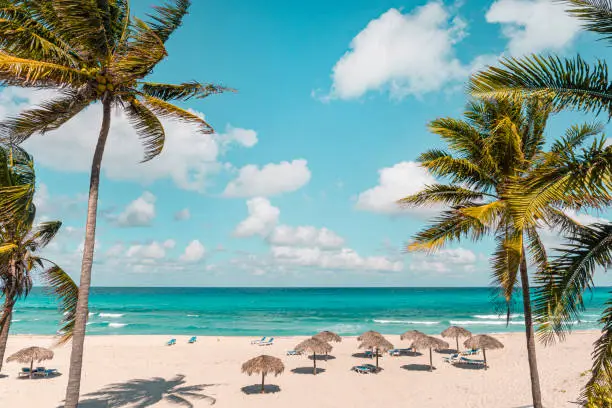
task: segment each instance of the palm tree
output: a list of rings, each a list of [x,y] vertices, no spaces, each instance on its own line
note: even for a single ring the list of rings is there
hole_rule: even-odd
[[[540,324],[539,333],[546,342],[553,342],[557,336],[563,339],[566,332],[570,331],[574,321],[578,321],[584,308],[583,293],[593,288],[593,277],[597,269],[610,267],[612,263],[612,224],[597,223],[590,226],[580,228],[573,235],[568,237],[568,241],[560,251],[558,257],[552,261],[549,273],[538,277],[539,286],[535,300],[535,314]],[[599,387],[608,387],[608,392],[612,391],[612,331],[612,295],[599,321],[603,327],[601,336],[594,344],[592,375],[585,388],[584,399],[594,398]]]
[[[549,101],[531,98],[522,100],[485,100],[469,104],[464,120],[441,118],[429,123],[430,130],[441,137],[447,144],[449,151],[434,149],[420,155],[419,162],[435,176],[447,180],[449,184],[435,184],[427,186],[420,192],[400,200],[401,204],[409,206],[442,205],[447,206],[430,226],[419,232],[408,246],[409,250],[436,250],[448,243],[466,238],[476,241],[488,235],[494,236],[497,246],[492,258],[493,277],[508,305],[508,317],[514,288],[520,276],[524,312],[533,403],[535,408],[542,408],[531,307],[528,262],[532,263],[539,271],[547,270],[548,266],[546,250],[540,238],[538,228],[545,226],[558,225],[564,230],[573,230],[579,226],[562,211],[563,205],[569,206],[569,202],[548,202],[546,206],[538,207],[537,218],[521,218],[509,200],[519,190],[523,179],[550,161],[543,159],[544,131],[552,106]],[[600,124],[586,124],[569,128],[564,138],[551,147],[551,157],[557,157],[564,149],[570,155],[589,137],[601,132]],[[590,205],[597,205],[599,196],[595,195]]]
[[[4,297],[0,318],[0,371],[3,363],[14,305],[18,299],[29,294],[33,283],[33,274],[38,273],[42,279],[60,299],[60,309],[64,313],[61,342],[67,341],[71,335],[77,299],[78,288],[69,276],[55,263],[38,254],[54,238],[62,223],[58,221],[45,222],[34,226],[36,208],[32,201],[34,195],[35,175],[32,158],[21,148],[0,146],[0,196],[6,191],[17,188],[25,188],[29,191],[24,197],[26,204],[20,208],[24,210],[14,214],[12,218],[0,222],[0,295]]]
[[[76,408],[79,396],[84,342],[94,249],[98,195],[102,159],[111,121],[111,109],[115,107],[124,110],[144,146],[144,161],[150,160],[160,154],[164,146],[165,133],[159,118],[169,118],[198,125],[203,133],[212,133],[213,129],[203,118],[170,102],[204,97],[228,90],[217,85],[188,82],[176,85],[147,82],[143,80],[167,54],[164,43],[180,25],[191,3],[187,0],[173,0],[155,8],[146,21],[130,16],[129,0],[0,0],[0,80],[2,84],[39,89],[56,89],[59,96],[4,122],[2,126],[2,136],[14,143],[20,143],[32,135],[57,129],[92,103],[100,102],[102,106],[102,123],[92,161],[84,247],[65,408]],[[18,201],[20,193],[16,191],[10,199]]]
[[[501,60],[501,67],[490,67],[482,72],[476,73],[472,78],[469,85],[470,92],[477,97],[491,97],[540,96],[552,97],[553,101],[557,108],[574,108],[597,113],[604,112],[612,116],[612,81],[609,80],[607,63],[603,60],[598,60],[592,65],[578,55],[572,58],[563,58],[553,55],[533,55],[520,58],[505,58]],[[601,36],[604,41],[612,42],[612,0],[565,0],[570,14],[584,21],[584,28]]]

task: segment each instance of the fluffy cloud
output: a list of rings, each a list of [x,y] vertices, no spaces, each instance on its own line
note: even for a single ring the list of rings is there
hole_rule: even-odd
[[[175,242],[172,240],[167,240],[162,243],[154,241],[149,244],[138,244],[130,246],[127,250],[125,254],[128,257],[132,258],[155,259],[162,259],[166,257],[166,253],[167,249],[171,249],[175,246]]]
[[[595,223],[599,223],[606,224],[610,222],[608,219],[601,217],[594,216],[590,214],[583,212],[577,212],[574,210],[566,210],[565,213],[570,217],[576,221],[584,225],[587,225]]]
[[[425,169],[415,162],[402,162],[393,166],[379,170],[379,181],[378,185],[359,194],[356,204],[356,208],[360,210],[389,214],[395,214],[411,212],[419,212],[429,214],[438,209],[426,208],[403,209],[397,204],[397,200],[420,191],[426,185],[432,184],[436,182],[435,178]]]
[[[502,25],[502,33],[509,40],[507,48],[510,55],[517,56],[539,52],[543,50],[558,50],[568,46],[580,31],[580,21],[565,12],[565,5],[546,0],[498,0],[492,4],[485,16],[488,23],[498,23]]]
[[[470,250],[462,248],[454,249],[443,249],[431,254],[414,254],[409,266],[410,270],[421,272],[437,272],[442,273],[464,271],[472,271],[477,260],[476,255]]]
[[[182,261],[189,262],[196,262],[200,260],[204,257],[205,253],[205,247],[201,244],[199,240],[194,240],[189,243],[185,249],[183,254],[178,258]]]
[[[191,214],[189,209],[187,208],[185,208],[179,211],[174,214],[174,220],[177,221],[183,221],[188,220],[191,218]]]
[[[200,191],[205,189],[208,177],[222,168],[220,161],[223,146],[238,145],[251,148],[257,141],[255,131],[227,126],[227,134],[205,135],[199,132],[198,127],[171,120],[162,120],[166,133],[166,141],[164,149],[160,156],[146,163],[140,163],[143,153],[142,145],[125,115],[119,110],[112,115],[111,128],[104,156],[102,170],[107,177],[116,180],[128,180],[149,184],[155,181],[166,179],[170,180],[181,189]],[[64,172],[89,172],[92,158],[101,120],[101,105],[94,104],[66,123],[60,130],[51,132],[43,137],[39,135],[34,136],[23,145],[35,157],[39,165]],[[53,92],[14,88],[5,88],[0,93],[0,118],[4,118],[37,104],[54,96]],[[200,112],[192,111],[197,114],[203,116]]]
[[[303,226],[293,227],[285,225],[280,225],[275,228],[267,239],[272,245],[289,246],[299,246],[325,248],[340,248],[344,243],[344,239],[332,231],[326,228],[318,229],[312,226]]]
[[[118,226],[125,227],[137,227],[150,226],[155,216],[155,204],[156,198],[152,193],[145,191],[140,197],[128,204],[124,211],[118,215],[116,221]]]
[[[291,192],[297,190],[309,182],[311,175],[310,171],[307,166],[307,160],[299,159],[290,162],[284,161],[278,164],[271,163],[264,166],[260,169],[255,165],[246,165],[240,169],[237,178],[229,183],[226,187],[223,195],[229,197],[242,197],[271,196],[286,192]]]
[[[246,219],[239,223],[234,232],[234,235],[240,237],[247,237],[256,235],[267,236],[274,228],[277,224],[280,213],[280,210],[272,205],[268,199],[261,197],[256,197],[247,201],[248,215]]]
[[[315,267],[325,269],[340,269],[357,270],[380,271],[401,271],[403,267],[402,261],[392,261],[385,257],[380,256],[364,257],[360,255],[354,250],[347,248],[331,251],[326,251],[320,248],[310,248],[279,246],[273,246],[271,249],[272,256],[278,262],[301,266]]]
[[[410,94],[418,95],[437,90],[449,82],[463,79],[469,72],[469,68],[464,66],[455,56],[454,45],[466,36],[466,24],[458,17],[452,17],[441,2],[432,1],[423,6],[416,8],[409,13],[403,15],[399,9],[391,9],[372,21],[351,41],[350,48],[334,66],[332,75],[333,83],[330,98],[352,99],[360,97],[369,91],[388,89],[392,96],[400,98]]]

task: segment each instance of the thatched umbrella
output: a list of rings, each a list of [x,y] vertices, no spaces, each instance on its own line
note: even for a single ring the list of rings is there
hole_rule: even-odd
[[[312,337],[323,341],[328,343],[333,342],[341,342],[342,338],[337,334],[330,331],[322,331],[319,333]],[[328,353],[325,353],[326,357],[326,361]]]
[[[422,336],[427,336],[426,334],[421,332],[417,330],[411,330],[404,333],[400,336],[400,339],[403,340],[413,341]]]
[[[255,373],[262,373],[261,393],[264,393],[264,379],[267,374],[272,373],[277,376],[283,372],[285,367],[281,360],[278,358],[267,355],[260,355],[260,356],[250,359],[242,365],[242,373],[245,373],[250,376]]]
[[[445,338],[452,337],[456,338],[456,351],[459,352],[459,347],[458,338],[461,337],[466,337],[468,338],[472,336],[472,333],[466,329],[458,326],[450,326],[441,333],[441,336]]]
[[[484,361],[485,369],[487,368],[486,355],[486,349],[500,349],[505,347],[501,342],[494,338],[490,336],[486,335],[478,335],[469,338],[463,343],[466,348],[474,349],[478,348],[482,349]]]
[[[379,351],[383,352],[383,353],[394,348],[394,347],[389,341],[379,334],[380,335],[374,335],[364,336],[359,348],[368,349],[372,349],[375,351],[376,359],[376,368],[378,372]]]
[[[371,337],[384,337],[378,332],[370,330],[365,332],[356,339],[359,341],[363,341]]]
[[[296,346],[294,350],[301,352],[307,351],[312,352],[314,365],[313,370],[313,374],[316,375],[316,358],[317,354],[321,354],[328,353],[332,350],[332,346],[325,342],[314,337],[303,341]]]
[[[419,349],[429,348],[430,362],[430,371],[434,370],[433,369],[432,353],[432,349],[440,350],[441,349],[446,349],[450,346],[448,343],[440,339],[430,336],[424,335],[426,336],[418,336],[412,343],[412,347]]]
[[[54,357],[54,353],[50,350],[45,348],[39,347],[29,347],[19,351],[7,358],[7,362],[11,362],[16,361],[25,364],[30,363],[30,370],[29,375],[32,379],[33,371],[33,366],[35,361],[38,362],[50,360]]]

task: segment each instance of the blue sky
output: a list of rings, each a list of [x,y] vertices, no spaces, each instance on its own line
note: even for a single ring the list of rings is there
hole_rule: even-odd
[[[579,52],[588,59],[608,52],[549,0],[512,0],[456,2],[371,0],[290,2],[277,0],[197,0],[183,26],[167,43],[169,56],[153,73],[151,80],[175,83],[188,80],[221,83],[239,91],[183,104],[205,116],[219,134],[205,137],[176,122],[166,122],[167,144],[163,154],[153,162],[139,165],[143,153],[126,119],[117,111],[103,165],[98,236],[92,284],[99,286],[157,285],[206,286],[479,286],[489,284],[488,256],[491,243],[453,245],[436,255],[404,254],[401,246],[435,212],[423,210],[400,212],[391,203],[434,179],[413,162],[421,151],[439,145],[437,138],[427,132],[426,123],[439,116],[460,116],[466,101],[464,84],[471,71],[495,62],[499,56],[545,51],[569,55]],[[37,163],[39,213],[42,219],[62,219],[65,229],[46,253],[77,278],[79,272],[89,168],[102,107],[94,105],[59,131],[34,137],[24,146],[34,154]],[[9,88],[0,91],[1,114],[5,116],[43,100],[51,94]],[[594,119],[586,115],[565,113],[553,119],[547,133],[553,139],[573,122]],[[141,17],[154,1],[132,1],[132,12]],[[546,232],[551,247],[559,241],[552,232]],[[599,283],[610,284],[610,277],[600,276]],[[595,218],[582,214],[577,216],[588,222]]]

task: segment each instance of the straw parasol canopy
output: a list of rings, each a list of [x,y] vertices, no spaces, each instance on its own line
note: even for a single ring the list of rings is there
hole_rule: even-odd
[[[11,362],[15,361],[24,364],[30,363],[30,378],[32,378],[34,361],[39,362],[53,359],[54,355],[53,351],[45,348],[39,347],[29,347],[19,351],[7,358],[7,362]]]
[[[400,336],[400,339],[403,340],[413,341],[422,336],[427,336],[426,334],[421,332],[417,330],[411,330],[404,333]]]
[[[364,337],[359,347],[363,349],[374,349],[376,358],[376,369],[378,370],[379,351],[385,352],[394,348],[394,346],[385,338],[381,334],[376,335],[362,336],[360,337]]]
[[[384,337],[378,332],[374,331],[370,330],[370,331],[365,332],[356,339],[359,341],[363,341],[371,337]]]
[[[264,384],[265,376],[269,374],[273,374],[277,376],[283,372],[285,367],[281,360],[278,358],[267,355],[260,355],[260,356],[250,359],[242,365],[242,373],[246,373],[249,376],[256,373],[262,373],[261,393],[264,393]]]
[[[313,337],[326,342],[341,342],[342,338],[337,334],[330,331],[322,331]]]
[[[468,338],[464,343],[465,348],[475,349],[480,348],[483,352],[483,357],[484,361],[485,369],[487,368],[486,355],[486,349],[501,349],[505,347],[501,342],[494,338],[488,335],[478,335]]]
[[[468,338],[472,336],[472,333],[466,329],[458,326],[450,326],[441,333],[441,336],[445,338],[456,338],[456,351],[459,352],[459,345],[458,341],[459,337],[464,337]]]
[[[333,342],[341,342],[342,338],[337,334],[330,331],[322,331],[319,333],[312,337],[323,341],[328,343]],[[325,353],[326,357],[326,361],[328,353]]]
[[[430,336],[425,335],[419,336],[412,342],[412,347],[418,349],[422,349],[429,348],[430,364],[430,371],[434,370],[433,369],[432,353],[432,349],[438,350],[442,349],[446,349],[450,346],[448,343],[440,339]]]
[[[301,352],[311,352],[313,355],[313,361],[314,363],[313,372],[316,376],[316,354],[324,354],[328,353],[332,350],[332,346],[326,342],[314,337],[311,338],[303,341],[296,346],[294,350]]]

